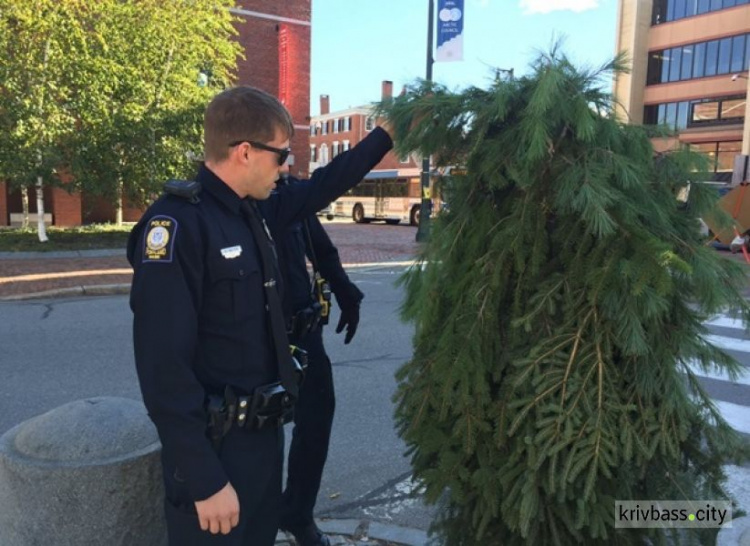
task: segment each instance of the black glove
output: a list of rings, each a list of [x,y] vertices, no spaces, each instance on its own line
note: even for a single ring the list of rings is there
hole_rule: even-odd
[[[360,304],[365,295],[353,284],[350,284],[346,290],[334,291],[337,302],[341,310],[340,318],[336,330],[337,334],[342,332],[346,326],[346,333],[344,343],[349,344],[356,332],[360,318]]]

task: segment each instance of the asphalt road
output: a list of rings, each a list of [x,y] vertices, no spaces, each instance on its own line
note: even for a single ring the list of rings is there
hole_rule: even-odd
[[[404,446],[394,431],[392,397],[395,388],[394,371],[410,357],[412,328],[397,319],[402,292],[393,285],[402,269],[382,269],[375,271],[352,271],[351,276],[366,294],[359,331],[350,346],[343,345],[343,335],[333,333],[338,317],[336,309],[326,332],[326,343],[333,363],[337,395],[337,410],[329,459],[318,504],[318,515],[336,518],[365,518],[425,529],[429,526],[430,511],[409,496],[409,463],[403,456]],[[2,377],[0,384],[0,434],[29,418],[74,400],[98,396],[117,396],[140,399],[132,355],[131,316],[126,295],[0,303],[0,373]]]
[[[337,394],[337,410],[329,459],[318,504],[318,515],[334,518],[368,519],[424,529],[428,527],[433,511],[410,497],[409,464],[403,455],[405,447],[394,432],[392,397],[395,388],[394,371],[411,356],[412,326],[402,323],[397,316],[403,293],[393,285],[402,268],[352,271],[351,277],[366,294],[360,329],[352,344],[345,346],[341,335],[336,335],[330,325],[326,331],[326,343],[333,363]],[[98,396],[140,397],[133,364],[131,333],[131,316],[126,296],[112,296],[0,303],[0,434],[22,421],[73,400]],[[704,376],[702,381],[724,415],[733,427],[750,435],[750,374],[733,383],[721,374],[695,370]],[[729,317],[719,315],[707,324],[712,342],[733,354],[747,370],[750,366],[750,337],[741,324]],[[750,468],[729,465],[727,469],[730,489],[743,509],[750,512]],[[335,309],[331,325],[339,319]]]

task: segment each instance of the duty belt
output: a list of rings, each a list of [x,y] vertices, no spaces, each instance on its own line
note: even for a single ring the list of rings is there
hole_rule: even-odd
[[[256,387],[252,395],[237,395],[230,386],[226,386],[223,396],[211,394],[207,398],[206,410],[208,414],[208,433],[214,446],[218,450],[224,437],[233,426],[241,429],[256,430],[281,427],[293,419],[295,399],[285,388],[280,381]],[[308,363],[307,352],[293,344],[289,348],[296,371],[296,379],[301,385]]]
[[[232,427],[249,430],[260,430],[280,427],[289,422],[293,419],[294,400],[279,382],[256,387],[252,395],[236,395],[231,387],[226,387],[224,395],[208,395],[207,411],[209,419],[208,428],[209,435],[215,447],[219,447],[223,438]]]

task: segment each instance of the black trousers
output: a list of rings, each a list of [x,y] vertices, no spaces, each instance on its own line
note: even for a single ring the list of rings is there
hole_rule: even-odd
[[[289,453],[287,482],[283,495],[281,517],[282,526],[304,526],[313,522],[313,513],[327,456],[335,407],[335,398],[331,363],[323,345],[322,327],[300,339],[290,341],[308,351],[308,367],[295,409],[294,425]]]
[[[238,495],[240,507],[240,523],[227,535],[214,535],[200,528],[194,502],[190,500],[184,482],[166,454],[162,455],[165,489],[165,512],[170,546],[272,546],[276,538],[281,495],[284,441],[283,428],[255,431],[249,431],[233,428],[224,438],[219,454],[224,469]]]

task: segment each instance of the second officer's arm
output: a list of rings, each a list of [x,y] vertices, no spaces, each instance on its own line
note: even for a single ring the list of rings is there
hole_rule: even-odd
[[[337,249],[330,239],[317,217],[314,215],[307,218],[310,234],[310,241],[306,240],[307,254],[309,258],[311,253],[309,246],[312,242],[312,249],[317,260],[322,277],[328,281],[335,296],[341,312],[339,321],[335,331],[340,334],[346,327],[345,344],[349,343],[356,333],[360,317],[360,303],[365,296],[349,278],[344,269]]]

